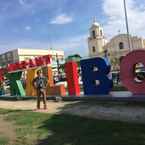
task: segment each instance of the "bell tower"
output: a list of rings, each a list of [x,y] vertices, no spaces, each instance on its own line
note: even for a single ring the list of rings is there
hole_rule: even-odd
[[[100,25],[100,24],[96,22],[96,19],[94,19],[91,27],[90,28],[89,32],[90,30],[90,32],[88,40],[89,54],[90,57],[101,56],[104,50],[103,49],[103,48],[106,43],[106,39],[105,41],[103,29]]]

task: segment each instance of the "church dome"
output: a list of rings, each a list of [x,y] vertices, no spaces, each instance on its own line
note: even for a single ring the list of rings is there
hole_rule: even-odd
[[[100,24],[96,22],[93,22],[92,26],[100,26]]]

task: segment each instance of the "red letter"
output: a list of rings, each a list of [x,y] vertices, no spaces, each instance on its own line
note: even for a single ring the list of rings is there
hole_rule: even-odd
[[[14,64],[8,64],[7,66],[7,70],[8,72],[12,72],[15,71],[16,67],[16,65]]]
[[[36,67],[35,61],[33,59],[29,59],[28,62],[28,66],[31,68]]]
[[[5,71],[2,67],[0,70],[0,81],[3,81],[4,79],[4,75]]]
[[[135,65],[139,63],[142,63],[145,67],[145,51],[143,50],[138,50],[134,51],[130,53],[122,59],[120,69],[120,77],[123,84],[128,90],[135,94],[145,94],[145,78],[141,83],[137,83],[135,80],[136,75],[135,74]]]
[[[46,66],[47,65],[51,63],[50,60],[50,55],[45,55],[47,56],[43,56],[43,58],[45,62]]]
[[[27,61],[21,61],[20,64],[20,68],[23,69],[27,69],[27,65],[28,65]]]
[[[69,95],[74,95],[79,96],[80,94],[80,88],[78,80],[78,74],[77,67],[78,69],[77,63],[73,62],[69,62],[65,64],[65,69],[66,75],[68,86]]]
[[[44,65],[44,61],[43,57],[36,57],[35,60],[35,62],[37,66],[41,66]]]

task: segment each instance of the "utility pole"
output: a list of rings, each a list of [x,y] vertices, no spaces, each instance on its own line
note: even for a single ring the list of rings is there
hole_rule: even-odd
[[[129,49],[131,52],[132,49],[130,37],[129,27],[128,20],[127,8],[126,4],[126,0],[123,0],[124,4],[124,8],[125,16],[126,27],[127,33],[128,43]]]

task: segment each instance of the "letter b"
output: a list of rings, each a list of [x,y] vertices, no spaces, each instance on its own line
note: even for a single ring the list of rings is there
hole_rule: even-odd
[[[104,59],[97,57],[99,58],[93,58],[89,59],[81,60],[82,78],[83,83],[84,87],[84,91],[85,95],[89,95],[108,94],[111,89],[113,84],[111,79],[110,81],[107,76],[108,75],[110,71],[110,67],[105,63]]]

